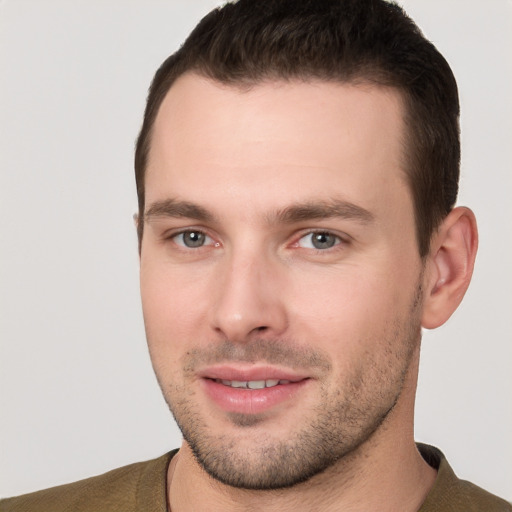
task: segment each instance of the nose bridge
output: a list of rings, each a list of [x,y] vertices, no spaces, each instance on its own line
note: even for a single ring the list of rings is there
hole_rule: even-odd
[[[216,293],[216,302],[213,306],[213,328],[232,341],[243,341],[253,333],[279,335],[287,326],[286,312],[279,289],[278,267],[280,263],[266,252],[250,246],[231,248],[223,259],[218,277],[218,293]]]

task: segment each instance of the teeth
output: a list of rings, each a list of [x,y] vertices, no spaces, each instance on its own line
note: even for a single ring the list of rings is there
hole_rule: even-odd
[[[264,389],[266,384],[267,383],[263,380],[261,381],[248,381],[247,383],[247,387],[250,389]]]
[[[262,389],[276,386],[279,384],[288,384],[292,381],[286,380],[270,379],[266,380],[250,381],[233,381],[217,379],[215,381],[224,385],[229,386],[234,388],[255,389]]]

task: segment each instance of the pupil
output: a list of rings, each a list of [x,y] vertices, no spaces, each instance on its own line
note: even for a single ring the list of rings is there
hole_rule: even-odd
[[[186,246],[191,247],[198,247],[203,245],[204,244],[205,236],[203,233],[199,232],[190,231],[190,232],[185,233],[183,239]]]
[[[317,233],[313,235],[312,243],[314,247],[318,249],[325,249],[333,247],[335,243],[335,237],[327,233]]]

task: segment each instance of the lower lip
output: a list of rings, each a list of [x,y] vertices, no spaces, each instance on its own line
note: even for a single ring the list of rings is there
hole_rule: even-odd
[[[305,386],[309,379],[305,379],[297,382],[292,382],[267,388],[253,390],[242,388],[234,388],[230,387],[211,379],[203,379],[206,393],[221,409],[227,412],[246,414],[258,414],[263,413],[276,406],[287,402],[295,398],[298,392]]]

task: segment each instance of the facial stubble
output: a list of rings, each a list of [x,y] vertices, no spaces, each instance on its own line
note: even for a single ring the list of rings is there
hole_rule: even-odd
[[[213,478],[235,488],[258,490],[271,490],[288,488],[309,480],[327,469],[352,457],[381,427],[399,400],[414,355],[419,348],[421,333],[419,312],[422,304],[422,290],[419,284],[406,316],[390,321],[381,340],[360,340],[368,346],[377,343],[383,344],[384,352],[365,354],[364,363],[356,365],[349,376],[337,376],[340,385],[329,391],[325,380],[317,379],[320,399],[304,418],[298,428],[287,433],[286,438],[273,437],[271,428],[262,427],[268,419],[265,414],[250,415],[230,413],[227,417],[234,428],[228,433],[211,433],[208,418],[195,401],[193,387],[186,385],[166,386],[159,380],[164,396],[185,439],[200,466]],[[225,341],[208,351],[190,350],[183,360],[183,375],[192,375],[197,365],[218,362],[250,362],[263,361],[270,364],[286,364],[293,368],[315,368],[327,377],[331,373],[332,367],[329,357],[320,351],[277,340],[259,339],[242,345]],[[378,359],[386,353],[385,362]]]

